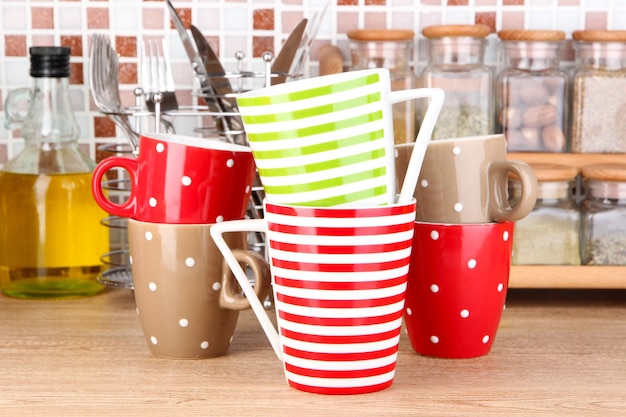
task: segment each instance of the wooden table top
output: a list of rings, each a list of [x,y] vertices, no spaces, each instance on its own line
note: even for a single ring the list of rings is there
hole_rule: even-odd
[[[511,291],[498,334],[491,353],[481,358],[451,360],[422,357],[412,351],[406,335],[402,335],[395,380],[391,388],[376,393],[350,396],[327,396],[301,392],[286,385],[282,369],[252,312],[246,311],[241,314],[230,354],[220,358],[188,361],[157,358],[149,353],[135,310],[132,292],[125,290],[111,290],[91,298],[63,301],[26,301],[0,297],[0,416],[8,416],[332,416],[626,416],[626,292],[619,290]]]

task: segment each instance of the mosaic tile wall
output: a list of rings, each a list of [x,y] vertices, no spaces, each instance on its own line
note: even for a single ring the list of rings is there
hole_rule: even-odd
[[[198,26],[216,49],[228,71],[237,70],[236,51],[244,52],[243,68],[261,70],[263,66],[260,56],[266,51],[278,51],[282,43],[299,20],[320,11],[330,2],[304,73],[306,77],[317,74],[317,51],[322,44],[331,43],[339,45],[343,52],[345,67],[350,64],[345,32],[353,28],[381,28],[414,29],[416,36],[413,66],[417,72],[424,62],[425,50],[420,31],[425,26],[446,23],[483,23],[489,25],[494,33],[501,28],[558,29],[570,34],[575,29],[626,29],[626,0],[212,0],[172,0],[186,23]],[[124,141],[111,121],[97,112],[90,95],[88,75],[90,37],[96,33],[109,34],[120,57],[120,87],[124,105],[134,105],[135,99],[133,91],[138,84],[138,53],[141,40],[164,38],[169,47],[179,102],[185,105],[198,104],[192,92],[194,83],[181,43],[172,25],[164,2],[158,0],[1,0],[0,5],[0,103],[12,89],[30,86],[28,52],[29,46],[48,45],[66,45],[72,48],[72,68],[71,89],[73,104],[81,129],[80,143],[93,159],[105,156],[96,151],[99,144]],[[15,155],[24,145],[19,130],[9,131],[0,127],[0,164]],[[192,134],[205,121],[201,117],[177,117],[174,121],[178,133]],[[488,63],[496,63],[497,37],[492,33],[486,59]],[[572,59],[570,49],[565,58]],[[4,120],[3,103],[0,109]]]

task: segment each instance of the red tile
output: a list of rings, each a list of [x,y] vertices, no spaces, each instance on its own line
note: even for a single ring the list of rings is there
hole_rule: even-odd
[[[74,36],[65,35],[61,35],[60,41],[62,46],[70,47],[71,51],[71,56],[83,56],[82,45],[82,36],[78,35]]]
[[[176,8],[177,13],[186,28],[190,27],[192,23],[192,12],[191,8]],[[170,28],[174,29],[175,28],[173,23],[170,18]]]
[[[386,0],[365,0],[365,5],[386,5]]]
[[[117,52],[120,56],[129,57],[137,57],[137,42],[136,37],[132,36],[117,36],[115,40],[115,48]]]
[[[259,9],[253,11],[253,29],[260,30],[274,30],[274,9]]]
[[[337,5],[352,6],[357,6],[358,4],[358,0],[337,0]]]
[[[119,63],[119,82],[122,84],[135,84],[138,82],[137,71],[137,65],[134,63]]]
[[[24,57],[28,55],[26,43],[26,36],[22,35],[4,35],[5,47],[5,56],[17,56]]]
[[[87,7],[87,24],[88,28],[93,29],[109,29],[109,12],[107,8],[91,8]]]
[[[448,0],[447,4],[450,6],[463,5],[468,5],[468,0]]]
[[[503,4],[504,6],[513,5],[524,5],[524,0],[503,0]]]
[[[475,21],[476,24],[482,24],[486,25],[490,27],[492,33],[496,32],[496,12],[476,12]]]
[[[80,85],[84,84],[83,69],[83,65],[82,63],[78,63],[70,62],[70,69],[71,73],[70,78],[70,84],[79,85]]]
[[[94,116],[94,127],[95,137],[116,137],[116,131],[114,122],[106,116]]]
[[[264,52],[270,52],[274,53],[274,38],[270,36],[253,36],[253,57],[261,57]]]
[[[34,7],[31,8],[32,28],[41,29],[52,29],[54,26],[54,17],[53,8]]]

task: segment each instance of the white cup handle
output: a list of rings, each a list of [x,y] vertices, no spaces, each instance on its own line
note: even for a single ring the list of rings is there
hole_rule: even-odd
[[[267,228],[267,222],[263,219],[251,219],[249,220],[237,220],[218,223],[211,226],[210,233],[216,245],[222,254],[238,282],[250,304],[266,335],[278,358],[282,361],[282,353],[279,335],[271,321],[242,268],[224,239],[222,235],[228,232],[266,232]]]
[[[407,172],[405,176],[397,203],[404,204],[410,202],[413,197],[427,148],[429,142],[444,101],[445,95],[444,91],[439,88],[419,88],[413,89],[392,91],[388,93],[387,99],[391,104],[420,98],[430,98],[430,102],[419,129],[408,165]]]

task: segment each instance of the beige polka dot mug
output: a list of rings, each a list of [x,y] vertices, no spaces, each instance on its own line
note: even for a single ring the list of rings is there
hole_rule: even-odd
[[[228,351],[232,341],[240,310],[251,308],[248,300],[239,292],[237,283],[210,235],[211,224],[164,224],[144,222],[130,219],[128,226],[134,293],[138,314],[149,349],[155,356],[180,359],[199,359],[225,355]],[[239,261],[250,266],[255,276],[254,294],[262,300],[269,294],[270,282],[269,269],[262,257],[253,252],[243,250],[236,256]],[[231,233],[224,236],[233,247],[246,249],[245,233]]]
[[[536,202],[537,182],[536,177],[531,168],[526,163],[507,159],[505,137],[500,134],[493,135],[434,140],[429,142],[414,193],[417,203],[417,212],[416,216],[418,221],[456,224],[516,221],[526,216],[533,208]],[[413,144],[396,145],[396,168],[398,181],[404,178]],[[512,174],[519,177],[521,186],[521,197],[515,205],[511,206],[508,196],[508,177]]]

